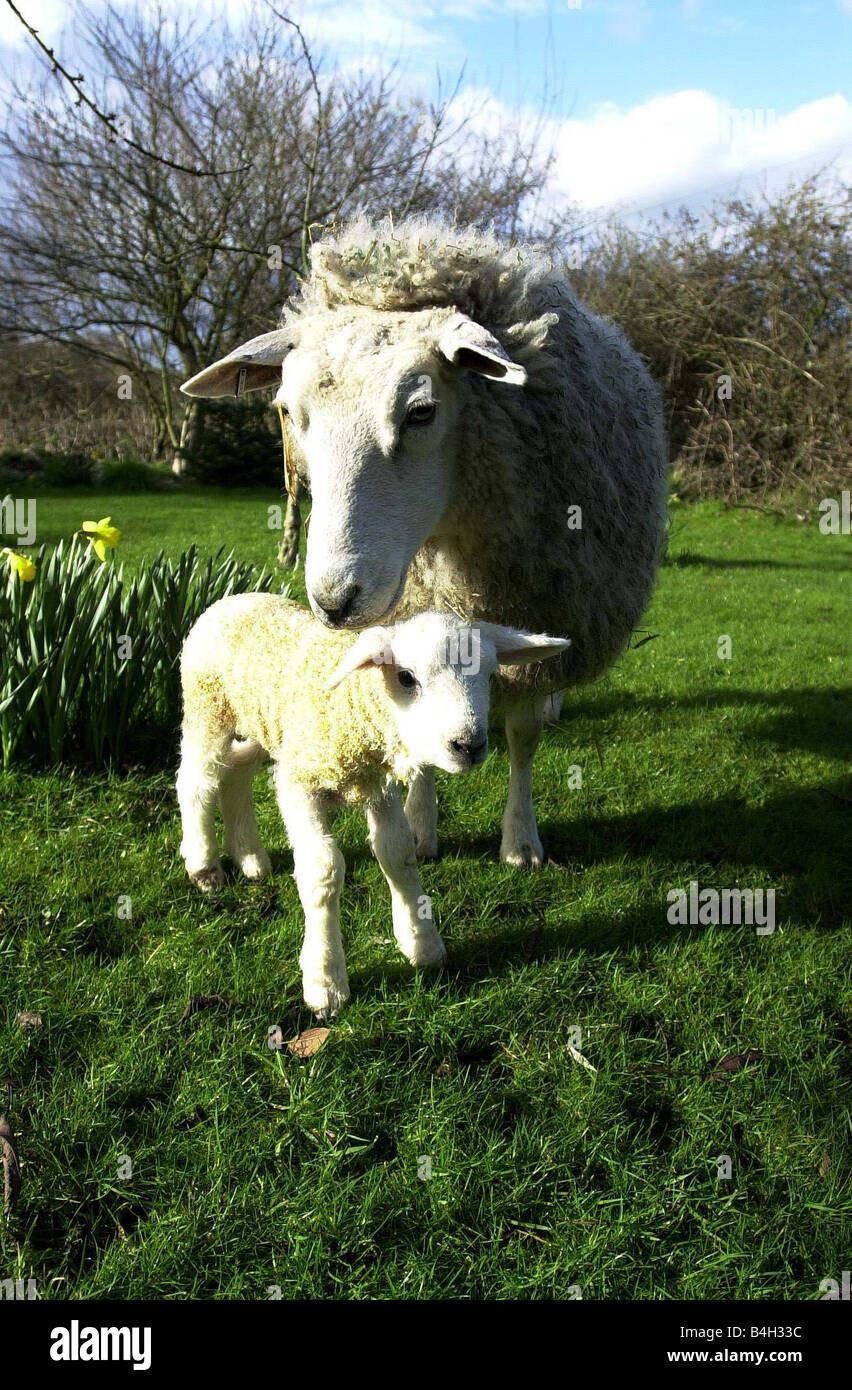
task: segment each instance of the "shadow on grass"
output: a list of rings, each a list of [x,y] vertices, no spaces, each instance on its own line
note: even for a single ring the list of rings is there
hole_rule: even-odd
[[[664,567],[677,568],[702,567],[715,568],[789,570],[797,571],[812,570],[827,572],[844,572],[850,569],[849,559],[841,555],[835,563],[821,563],[786,561],[780,561],[770,558],[727,558],[704,555],[687,551],[672,555],[667,555],[662,562]]]
[[[638,711],[671,716],[679,711],[724,709],[739,706],[765,712],[765,717],[756,721],[743,735],[744,739],[770,743],[781,752],[803,750],[852,762],[852,687],[790,689],[774,692],[753,691],[727,687],[683,697],[646,697],[627,691],[604,693],[597,697],[573,697],[568,693],[562,719],[555,727],[570,735],[572,719],[585,717],[596,719]]]
[[[852,899],[852,872],[849,865],[848,838],[852,830],[852,809],[839,799],[832,823],[827,818],[833,797],[839,795],[835,785],[772,797],[759,806],[748,806],[732,797],[648,809],[630,816],[604,817],[586,816],[573,823],[552,821],[541,824],[542,839],[555,864],[540,870],[540,882],[552,884],[552,892],[525,906],[509,905],[515,921],[496,924],[492,921],[456,942],[448,929],[450,963],[441,984],[456,996],[473,991],[483,978],[501,975],[524,961],[545,959],[576,950],[595,957],[638,947],[652,950],[672,940],[703,934],[712,927],[668,923],[666,893],[672,888],[687,888],[693,877],[705,888],[772,886],[777,878],[776,923],[792,919],[815,924],[820,931],[836,931],[848,924]],[[563,898],[569,911],[585,867],[623,859],[635,859],[656,883],[635,906],[615,917],[611,908],[583,913],[557,928],[552,925],[553,910]],[[353,974],[353,989],[357,994],[378,982],[410,982],[411,968],[391,959]],[[470,840],[441,839],[441,854],[457,853],[462,875],[465,860],[497,855],[498,836]],[[754,937],[754,927],[729,927],[742,940]]]

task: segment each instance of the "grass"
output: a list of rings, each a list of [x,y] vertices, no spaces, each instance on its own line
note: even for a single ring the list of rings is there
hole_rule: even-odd
[[[231,880],[215,904],[191,891],[180,862],[171,772],[6,774],[0,783],[0,1083],[8,1082],[25,1183],[15,1217],[0,1232],[0,1277],[36,1277],[41,1298],[289,1298],[558,1298],[579,1284],[585,1299],[815,1299],[820,1281],[848,1268],[852,1189],[850,1129],[850,754],[850,541],[804,525],[710,504],[676,510],[668,558],[646,627],[658,636],[627,654],[606,681],[569,697],[560,725],[546,731],[536,768],[541,833],[554,863],[535,875],[510,871],[495,860],[507,767],[502,738],[481,772],[441,782],[441,858],[422,872],[451,956],[442,977],[416,976],[393,949],[387,893],[355,812],[341,814],[337,830],[349,866],[343,913],[353,997],[321,1051],[304,1062],[266,1045],[273,1024],[289,1038],[313,1022],[299,1000],[300,915],[288,853],[265,779],[259,780],[260,823],[277,872],[259,887]],[[154,549],[233,544],[240,557],[267,563],[275,552],[262,493],[39,499],[39,539],[58,538],[90,516],[113,514],[127,563]],[[775,888],[777,929],[765,937],[748,927],[669,924],[666,893],[695,879],[704,887]],[[223,994],[235,1003],[180,1019],[191,994]],[[761,1058],[718,1080],[711,1073],[723,1056],[756,1050]],[[18,1010],[39,1011],[44,1025],[27,1034],[15,1022]],[[591,1073],[571,1054],[578,1026]],[[732,1158],[731,1180],[717,1178],[717,1156]],[[721,635],[732,638],[731,659],[716,656]],[[178,1128],[200,1104],[207,1120]]]

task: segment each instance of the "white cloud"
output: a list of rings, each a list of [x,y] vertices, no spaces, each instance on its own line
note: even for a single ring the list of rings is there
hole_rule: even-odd
[[[547,121],[544,133],[555,149],[554,191],[587,208],[643,209],[667,202],[689,201],[695,195],[773,170],[789,175],[812,171],[836,158],[839,170],[852,176],[852,103],[840,94],[807,103],[786,114],[739,110],[705,90],[688,90],[657,96],[629,109],[607,102],[594,107],[586,117]],[[493,124],[512,115],[493,98],[488,98],[476,120]]]

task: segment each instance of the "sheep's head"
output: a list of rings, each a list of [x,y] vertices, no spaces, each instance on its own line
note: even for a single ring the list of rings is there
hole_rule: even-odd
[[[454,484],[463,376],[468,370],[506,384],[523,385],[527,373],[508,356],[497,339],[470,318],[448,307],[391,313],[364,307],[325,310],[313,307],[280,330],[249,342],[186,383],[183,389],[189,395],[223,396],[280,382],[276,400],[287,412],[298,468],[313,497],[304,576],[313,612],[328,626],[361,628],[390,616],[399,601],[412,558],[428,539],[439,536]]]
[[[409,757],[418,765],[438,767],[450,772],[467,771],[487,757],[490,680],[498,666],[539,661],[560,654],[571,641],[542,634],[531,634],[489,623],[465,624],[446,614],[423,613],[396,625],[373,627],[362,632],[328,680],[330,690],[358,669],[379,666],[401,740]]]

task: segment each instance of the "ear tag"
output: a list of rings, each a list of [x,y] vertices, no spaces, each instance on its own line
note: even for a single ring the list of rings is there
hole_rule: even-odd
[[[244,367],[239,370],[235,390],[235,397],[238,398],[243,392],[247,375],[247,368]]]

